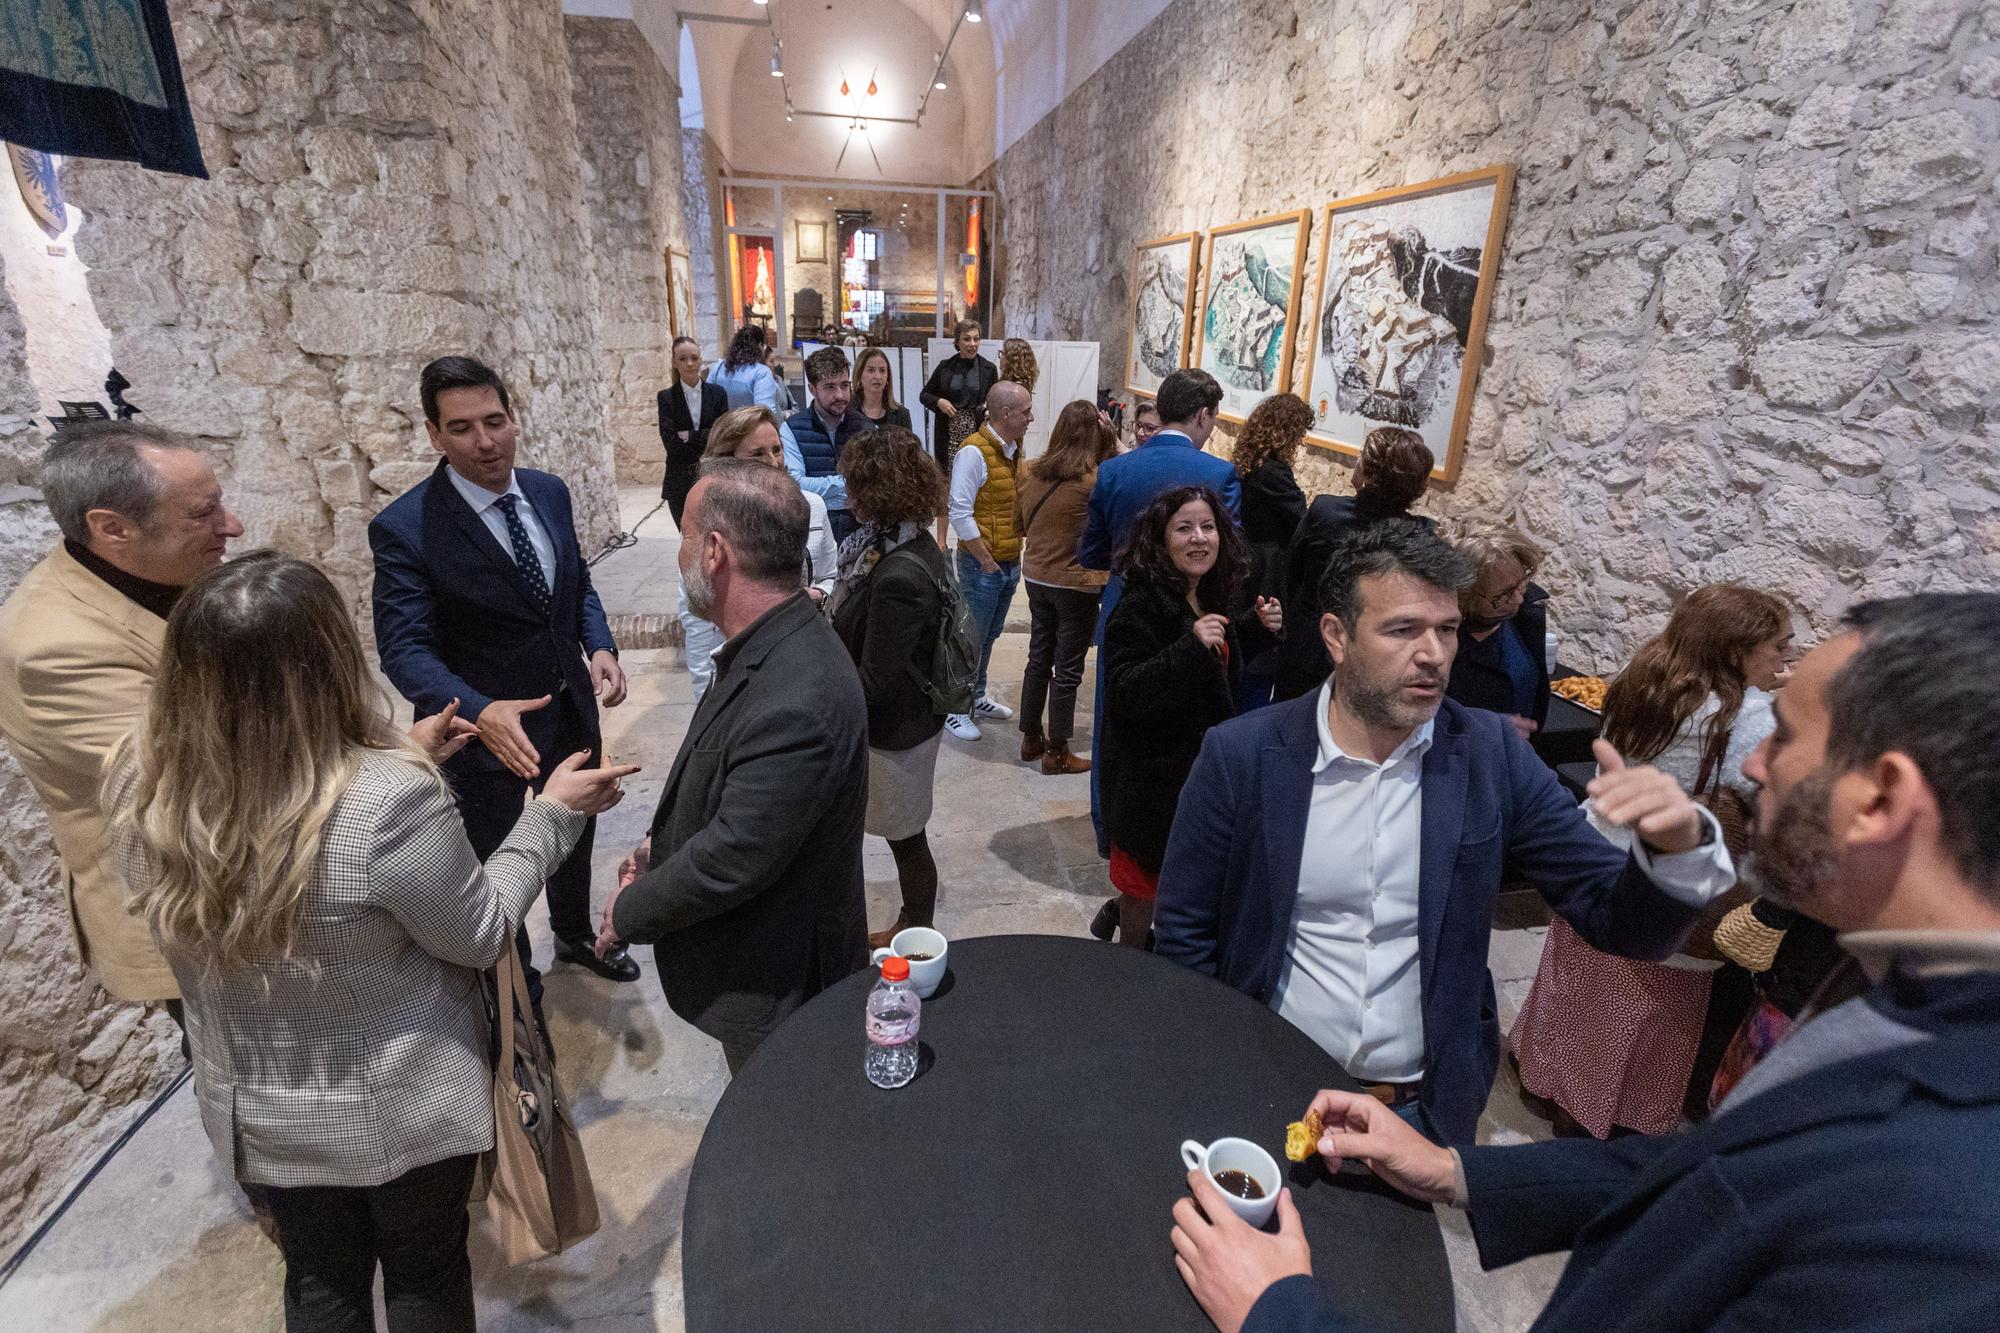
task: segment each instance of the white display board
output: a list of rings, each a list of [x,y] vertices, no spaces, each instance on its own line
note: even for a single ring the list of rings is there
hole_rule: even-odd
[[[1024,441],[1024,455],[1034,459],[1044,450],[1056,418],[1063,406],[1078,399],[1096,403],[1099,380],[1100,344],[1093,342],[1067,342],[1028,340],[1040,371],[1033,397],[1034,420]],[[925,379],[920,378],[904,400],[910,407],[922,438],[930,440],[931,414],[914,400]],[[955,354],[955,343],[948,338],[929,339],[927,365],[933,366]],[[981,339],[980,355],[997,365],[1002,339]],[[899,367],[898,387],[905,382]]]

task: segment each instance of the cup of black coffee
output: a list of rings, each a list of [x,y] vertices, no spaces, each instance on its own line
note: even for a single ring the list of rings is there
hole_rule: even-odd
[[[1274,1212],[1281,1176],[1275,1160],[1263,1149],[1250,1141],[1238,1138],[1221,1138],[1205,1147],[1194,1140],[1184,1141],[1179,1150],[1188,1170],[1201,1170],[1217,1186],[1231,1210],[1254,1227],[1261,1227]]]
[[[943,980],[947,964],[948,942],[940,932],[928,927],[908,927],[894,935],[889,947],[875,950],[871,958],[871,963],[879,967],[881,960],[891,955],[899,956],[909,961],[911,982],[920,999],[929,999]]]

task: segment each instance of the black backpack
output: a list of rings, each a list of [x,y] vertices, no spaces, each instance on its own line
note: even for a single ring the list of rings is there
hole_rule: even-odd
[[[934,713],[947,716],[969,713],[973,703],[973,685],[978,673],[981,646],[969,609],[958,587],[951,579],[939,576],[909,542],[889,552],[884,560],[905,553],[924,568],[940,599],[939,623],[929,678],[924,678],[912,664],[910,671],[932,703]]]

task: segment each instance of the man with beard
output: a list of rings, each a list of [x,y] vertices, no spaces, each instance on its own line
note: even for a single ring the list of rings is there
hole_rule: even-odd
[[[1312,1104],[1325,1122],[1318,1148],[1329,1170],[1354,1157],[1409,1196],[1466,1208],[1485,1267],[1568,1249],[1572,1257],[1535,1330],[1886,1329],[1993,1330],[2000,1320],[2000,1064],[2000,784],[2000,594],[1917,596],[1857,607],[1846,631],[1809,653],[1776,703],[1778,727],[1745,768],[1765,788],[1753,877],[1764,890],[1833,927],[1854,962],[1830,978],[1791,1034],[1733,1090],[1710,1121],[1682,1135],[1441,1149],[1364,1096],[1322,1091]],[[1188,1199],[1175,1206],[1177,1264],[1199,1302],[1225,1333],[1339,1333],[1362,1326],[1323,1305],[1294,1209],[1281,1198],[1279,1234],[1267,1237],[1238,1221],[1194,1179],[1206,1219]]]
[[[802,584],[808,524],[807,501],[786,473],[749,459],[708,459],[689,496],[679,564],[691,611],[719,627],[727,639],[714,654],[715,678],[698,705],[660,798],[648,837],[621,868],[619,887],[605,906],[597,947],[610,952],[625,942],[652,944],[664,993],[673,1012],[720,1042],[732,1075],[787,1014],[865,964],[867,956],[862,846],[868,765],[866,703],[852,660]]]
[[[1600,818],[1638,833],[1631,854],[1609,845],[1505,718],[1445,698],[1471,562],[1418,521],[1397,518],[1349,534],[1336,545],[1321,587],[1321,632],[1334,667],[1320,690],[1212,729],[1180,798],[1161,877],[1155,919],[1158,954],[1213,975],[1269,1006],[1310,1036],[1376,1097],[1440,1143],[1472,1142],[1499,1058],[1497,1011],[1487,960],[1491,921],[1502,880],[1526,879],[1596,949],[1651,961],[1670,955],[1704,904],[1733,885],[1734,871],[1714,820],[1658,769],[1627,766],[1600,741],[1601,775],[1590,786]]]

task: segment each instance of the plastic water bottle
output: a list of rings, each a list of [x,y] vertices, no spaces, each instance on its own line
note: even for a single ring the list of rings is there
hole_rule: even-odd
[[[881,962],[881,978],[868,994],[866,1010],[867,1049],[864,1068],[870,1083],[885,1089],[899,1088],[911,1081],[917,1070],[921,1002],[910,983],[908,959],[892,955]]]

